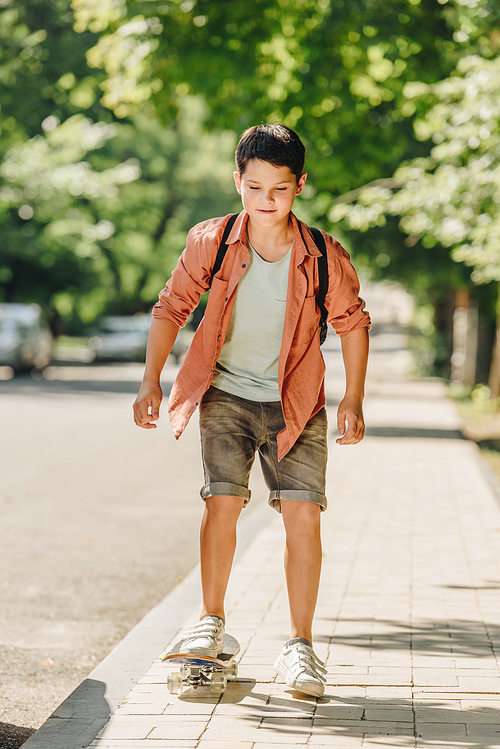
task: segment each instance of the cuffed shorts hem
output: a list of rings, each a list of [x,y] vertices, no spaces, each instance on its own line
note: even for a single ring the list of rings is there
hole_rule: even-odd
[[[244,507],[249,503],[251,496],[251,491],[246,487],[227,482],[213,482],[203,486],[200,492],[201,497],[204,500],[210,497],[219,496],[232,496],[245,500],[243,507]]]
[[[304,490],[280,490],[270,492],[268,504],[278,512],[281,513],[280,500],[293,501],[299,501],[319,504],[321,511],[325,511],[327,508],[327,499],[325,495],[317,492]]]

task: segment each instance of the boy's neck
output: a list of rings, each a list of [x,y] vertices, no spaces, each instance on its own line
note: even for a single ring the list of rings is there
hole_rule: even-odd
[[[287,253],[294,238],[294,232],[291,220],[289,215],[288,219],[277,225],[270,227],[264,227],[260,226],[249,217],[247,227],[247,232],[248,240],[254,250],[265,260],[271,262],[279,260]]]

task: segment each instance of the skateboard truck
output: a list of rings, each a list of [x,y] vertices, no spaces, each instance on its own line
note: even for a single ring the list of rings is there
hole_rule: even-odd
[[[223,646],[223,652],[217,657],[204,656],[182,652],[182,641],[177,643],[162,660],[181,664],[180,671],[169,673],[167,677],[167,688],[170,694],[181,694],[184,687],[191,687],[195,689],[201,686],[209,686],[212,693],[221,694],[225,691],[228,680],[236,680],[238,672],[238,664],[234,660],[240,649],[239,643],[231,635],[224,635]]]
[[[196,689],[201,686],[209,686],[212,693],[216,694],[220,694],[224,692],[227,685],[227,681],[236,679],[238,670],[238,664],[234,662],[228,666],[223,668],[204,665],[184,664],[179,672],[172,672],[167,675],[167,688],[170,694],[181,694],[185,685]]]

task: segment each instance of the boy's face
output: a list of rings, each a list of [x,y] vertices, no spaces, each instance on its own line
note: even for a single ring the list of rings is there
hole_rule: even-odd
[[[295,176],[287,166],[276,166],[268,162],[252,158],[248,163],[244,173],[235,172],[234,177],[237,191],[241,195],[243,206],[249,215],[251,220],[264,227],[271,227],[282,223],[286,225],[296,196],[302,192],[307,177],[306,172],[302,174],[298,182]]]

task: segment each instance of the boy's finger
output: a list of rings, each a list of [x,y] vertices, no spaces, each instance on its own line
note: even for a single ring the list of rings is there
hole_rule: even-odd
[[[364,423],[361,421],[354,423],[352,430],[348,430],[343,439],[341,444],[348,445],[356,444],[360,442],[363,438],[364,434]]]
[[[362,438],[362,434],[360,433],[362,425],[363,424],[356,419],[351,417],[351,423],[346,417],[345,424],[345,429],[344,433],[340,438],[336,440],[337,443],[343,445],[357,444]]]
[[[339,444],[346,444],[346,442],[350,437],[349,422],[347,417],[343,416],[342,421],[339,418],[338,425],[338,429],[340,436],[336,441]]]
[[[149,429],[156,428],[156,424],[151,423],[159,418],[159,410],[157,406],[155,412],[155,406],[149,405],[147,401],[145,402],[140,401],[134,404],[134,420],[137,426]]]
[[[347,430],[347,417],[345,413],[343,412],[339,412],[337,416],[337,425],[338,431],[341,436],[343,436]]]

